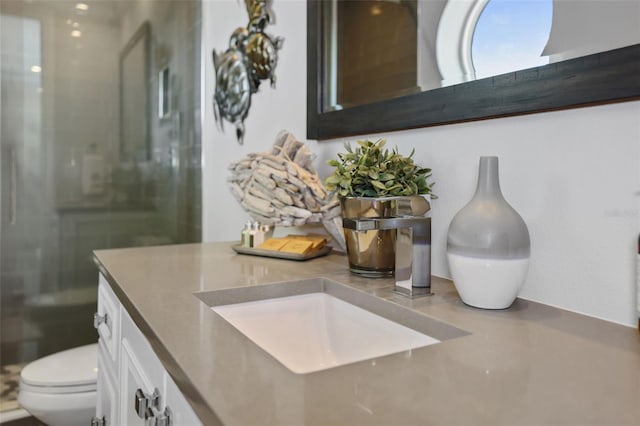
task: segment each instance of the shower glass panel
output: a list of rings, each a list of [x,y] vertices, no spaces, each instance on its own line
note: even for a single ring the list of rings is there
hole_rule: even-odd
[[[97,299],[97,270],[91,257],[94,249],[193,242],[201,241],[200,52],[200,1],[181,0],[167,1],[131,0],[126,1],[4,0],[0,1],[1,132],[0,361],[1,367],[19,366],[50,353],[98,341],[91,322]]]

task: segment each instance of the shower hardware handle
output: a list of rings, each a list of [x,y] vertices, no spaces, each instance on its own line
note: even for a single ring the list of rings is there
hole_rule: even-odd
[[[10,205],[9,212],[9,224],[14,226],[16,222],[17,200],[17,170],[16,149],[13,145],[10,149],[10,183],[9,181],[10,188],[9,201]]]
[[[104,323],[106,325],[108,325],[108,315],[105,313],[104,315],[100,315],[100,314],[96,312],[93,317],[93,325],[95,329],[98,329],[100,325]]]

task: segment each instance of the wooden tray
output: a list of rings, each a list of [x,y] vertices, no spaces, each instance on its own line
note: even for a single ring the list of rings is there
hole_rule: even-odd
[[[241,254],[274,258],[289,260],[303,261],[312,259],[326,255],[332,251],[332,247],[326,245],[318,250],[308,254],[300,254],[270,250],[266,250],[255,248],[250,248],[244,247],[239,244],[232,246],[232,249],[237,253]]]

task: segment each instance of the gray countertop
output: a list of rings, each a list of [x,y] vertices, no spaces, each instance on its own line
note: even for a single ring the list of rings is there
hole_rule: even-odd
[[[226,242],[96,251],[99,267],[204,424],[251,425],[640,425],[640,339],[637,330],[518,298],[510,309],[493,312],[464,306],[450,281],[433,277],[434,296],[411,300],[392,292],[392,279],[366,279],[349,274],[345,256],[334,255],[303,262],[237,255]],[[203,291],[257,285],[313,277],[327,277],[374,295],[408,307],[470,333],[427,347],[303,375],[294,374],[222,319],[192,293]]]

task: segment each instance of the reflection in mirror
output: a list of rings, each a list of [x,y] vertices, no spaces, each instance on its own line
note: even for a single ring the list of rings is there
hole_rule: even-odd
[[[170,76],[169,67],[165,67],[159,72],[158,77],[158,117],[162,119],[168,117],[170,110],[170,101],[171,97],[170,88]]]
[[[640,42],[638,23],[639,3],[632,1],[592,1],[588,2],[548,0],[457,0],[366,0],[360,1],[333,0],[324,2],[325,64],[325,82],[324,111],[336,110],[511,72]]]
[[[121,160],[146,160],[151,158],[150,135],[149,90],[150,35],[150,22],[144,22],[122,50],[120,57],[120,107],[121,127],[120,156]]]
[[[517,2],[505,0],[492,0],[487,2],[475,25],[471,46],[471,55],[475,78],[483,78],[528,68],[549,64],[549,58],[544,53],[544,48],[548,41],[551,28],[553,4],[551,0],[525,1]]]
[[[418,49],[418,55],[426,63],[434,63],[440,71],[441,80],[437,81],[430,79],[422,84],[423,89],[427,90],[547,64],[549,60],[542,52],[549,38],[552,13],[552,0],[527,0],[523,1],[501,0],[471,0],[465,1],[445,2],[437,23],[421,23],[421,33],[433,35],[430,26],[436,27],[436,56],[421,53],[424,49]]]
[[[579,1],[551,0],[309,0],[308,5],[308,138],[322,138],[409,128],[632,99],[637,98],[640,84],[637,77],[640,43],[640,2],[636,0],[601,0]]]
[[[397,2],[368,0],[354,1],[331,0],[323,3],[326,27],[325,58],[327,80],[324,110],[334,110],[417,92],[417,64],[416,51],[417,47],[416,0]],[[393,28],[393,33],[388,32],[389,28]]]

